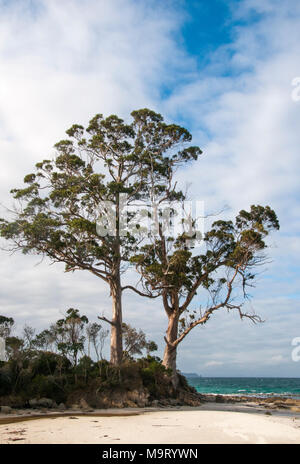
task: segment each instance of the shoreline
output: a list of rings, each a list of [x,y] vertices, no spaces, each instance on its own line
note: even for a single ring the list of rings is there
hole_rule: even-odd
[[[219,410],[224,410],[220,405],[225,405],[246,408],[256,408],[258,412],[262,410],[275,412],[281,412],[293,414],[300,413],[300,399],[277,396],[268,397],[235,395],[228,394],[222,395],[210,393],[211,394],[202,394],[197,392],[197,396],[200,403],[194,406],[187,404],[175,404],[165,398],[161,402],[157,401],[158,406],[130,407],[108,408],[90,408],[86,403],[84,407],[72,407],[61,410],[54,408],[37,407],[33,408],[8,408],[12,410],[6,413],[1,411],[0,405],[0,425],[6,423],[18,422],[27,420],[42,419],[46,417],[61,417],[73,415],[84,416],[103,416],[107,417],[116,416],[127,416],[143,414],[145,412],[174,410],[179,409],[184,410],[184,408],[194,409],[201,408],[202,410],[209,407],[209,405],[216,405]]]

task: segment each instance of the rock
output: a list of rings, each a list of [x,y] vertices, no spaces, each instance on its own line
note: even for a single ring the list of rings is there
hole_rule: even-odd
[[[122,409],[124,408],[124,403],[120,401],[114,401],[114,399],[111,403],[111,407],[113,408]]]
[[[81,409],[80,408],[80,406],[76,403],[72,404],[70,407],[70,409],[75,410]]]
[[[137,406],[133,401],[129,400],[127,400],[126,403],[126,405],[124,406],[132,408],[136,408]]]
[[[178,400],[173,398],[170,398],[169,400],[169,404],[172,406],[177,406],[178,404]]]
[[[32,408],[51,408],[56,404],[53,400],[48,398],[44,398],[38,399],[34,398],[34,399],[29,400],[29,406]]]
[[[135,403],[136,406],[141,407],[145,407],[148,403],[149,394],[147,391],[141,390],[131,390],[133,391],[128,391],[126,396],[127,396],[126,400],[129,400]]]
[[[89,408],[89,405],[88,404],[84,398],[81,398],[79,402],[79,405],[81,409],[85,409]]]
[[[93,408],[91,408],[84,398],[81,398],[79,403],[80,409],[81,409],[85,412],[92,412],[93,410]]]
[[[193,407],[200,406],[202,403],[200,399],[200,396],[196,393],[189,392],[185,391],[182,391],[180,394],[178,404],[191,406]]]
[[[1,406],[1,413],[4,414],[11,414],[12,412],[12,408],[9,406]]]
[[[66,410],[66,407],[64,403],[60,403],[57,407],[57,410],[58,408],[61,412],[62,411]]]
[[[277,407],[276,405],[272,403],[267,403],[269,404],[265,404],[264,407],[267,409],[276,409]]]
[[[158,407],[159,403],[159,401],[158,400],[154,400],[151,402],[151,406],[154,407]]]
[[[276,406],[279,408],[286,409],[290,409],[290,406],[284,403],[276,403]]]
[[[38,406],[38,400],[36,399],[33,399],[29,400],[29,406],[32,408],[37,408]]]
[[[216,403],[224,403],[225,401],[224,397],[223,397],[220,395],[216,395],[215,400]]]
[[[46,398],[42,398],[40,399],[39,399],[37,403],[39,404],[37,405],[41,407],[52,408],[54,403],[52,399]]]

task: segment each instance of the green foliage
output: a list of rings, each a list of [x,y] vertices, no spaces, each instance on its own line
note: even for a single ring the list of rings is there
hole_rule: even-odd
[[[79,311],[76,309],[71,308],[67,310],[67,314],[65,318],[57,321],[55,325],[53,325],[51,329],[54,337],[57,341],[57,347],[63,356],[70,357],[71,361],[75,367],[77,364],[78,354],[84,350],[84,344],[86,339],[84,333],[84,327],[88,322],[88,318],[85,316],[80,316]]]
[[[124,354],[125,358],[131,358],[137,355],[141,355],[144,350],[148,353],[155,351],[159,348],[154,341],[148,341],[146,338],[146,334],[140,329],[139,331],[134,328],[128,324],[124,323],[123,322],[122,326],[124,345]]]
[[[143,384],[148,390],[153,398],[159,398],[164,396],[168,396],[168,394],[170,387],[170,382],[165,380],[171,376],[171,371],[167,369],[161,364],[161,360],[156,357],[149,356],[143,359],[138,362],[141,367],[141,375]]]
[[[67,396],[66,388],[63,381],[65,379],[55,377],[50,375],[37,375],[32,378],[30,384],[26,390],[28,399],[31,398],[40,398],[44,397],[49,398],[54,400],[58,403],[65,401]],[[23,388],[23,395],[24,393],[24,386]]]
[[[89,324],[86,316],[80,314],[77,309],[69,308],[66,312],[65,317],[59,320],[48,329],[42,331],[34,337],[35,329],[25,325],[23,333],[27,338],[26,342],[18,337],[6,337],[9,356],[9,361],[0,363],[0,396],[12,395],[19,398],[22,404],[26,405],[30,399],[44,397],[52,399],[58,403],[67,401],[68,396],[76,392],[93,390],[99,393],[114,390],[122,391],[131,390],[138,390],[151,383],[151,377],[154,385],[160,382],[159,372],[165,372],[164,368],[160,367],[158,358],[147,357],[140,360],[135,360],[125,357],[124,362],[118,366],[112,364],[105,360],[95,361],[85,354],[87,339],[99,338],[104,340],[107,334],[102,328],[100,324],[94,323]],[[128,325],[124,325],[123,329],[126,336],[126,342],[131,343],[130,351],[136,355],[144,350],[149,352],[158,348],[153,341],[148,341],[144,332],[135,329]],[[2,316],[2,321],[6,322],[9,318]],[[78,355],[78,359],[74,363],[74,355]],[[147,367],[150,371],[147,376]]]
[[[52,352],[46,352],[40,351],[33,359],[31,363],[31,368],[33,376],[40,375],[46,376],[48,375],[52,376],[57,375],[62,372],[68,372],[71,367],[71,363],[67,358]]]
[[[148,109],[142,109],[131,112],[132,122],[128,124],[114,114],[106,118],[99,114],[92,118],[86,130],[82,125],[75,124],[66,132],[69,138],[56,143],[57,157],[53,160],[44,160],[36,165],[36,171],[25,176],[24,181],[26,187],[12,190],[13,197],[23,203],[14,222],[2,219],[0,225],[0,235],[16,244],[25,253],[31,252],[46,255],[53,261],[65,262],[67,270],[85,269],[102,278],[106,277],[103,267],[103,262],[108,270],[117,257],[127,260],[137,240],[130,234],[113,240],[111,236],[101,237],[96,232],[96,214],[102,201],[110,201],[118,205],[118,193],[127,193],[132,201],[149,195],[148,189],[150,170],[155,177],[155,188],[158,192],[167,191],[165,179],[170,170],[177,165],[197,158],[201,151],[198,147],[188,147],[176,152],[176,145],[190,143],[192,136],[187,130],[177,125],[164,123],[162,116]],[[124,248],[116,257],[116,243]]]

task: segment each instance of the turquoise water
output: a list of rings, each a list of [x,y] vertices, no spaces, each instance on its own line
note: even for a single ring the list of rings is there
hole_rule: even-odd
[[[195,387],[198,392],[203,393],[207,393],[229,395],[262,396],[262,397],[273,396],[300,398],[300,378],[227,378],[216,378],[200,377],[198,378],[188,378],[188,381],[191,386]]]

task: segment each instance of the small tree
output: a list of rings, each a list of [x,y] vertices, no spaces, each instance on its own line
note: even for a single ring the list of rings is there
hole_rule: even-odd
[[[31,350],[34,345],[34,338],[36,330],[32,327],[26,324],[25,324],[23,328],[23,334],[22,338],[24,342],[24,348],[27,350]]]
[[[95,352],[97,361],[99,362],[99,360],[103,360],[103,350],[106,338],[107,338],[109,331],[104,329],[103,328],[100,324],[95,323],[91,323],[87,325],[86,330],[87,337],[88,341],[88,355],[90,358],[90,345],[92,344],[93,347]]]
[[[124,340],[124,352],[126,357],[131,357],[135,355],[142,355],[143,350],[146,350],[147,354],[150,354],[150,352],[156,351],[158,348],[154,341],[148,341],[144,332],[140,329],[139,331],[128,324],[123,323],[122,327]]]
[[[46,351],[53,350],[55,345],[56,337],[55,330],[51,330],[45,329],[47,330],[44,330],[38,334],[36,336],[32,343],[35,348]]]
[[[80,316],[79,311],[76,309],[71,308],[67,310],[67,314],[65,318],[58,320],[54,326],[52,326],[52,330],[57,336],[57,347],[60,352],[65,356],[69,357],[74,367],[78,366],[77,365],[78,357],[78,353],[84,350],[84,344],[86,339],[84,335],[84,327],[88,322],[88,318],[85,316]]]
[[[237,310],[241,318],[248,318],[254,322],[261,322],[260,316],[241,310],[247,297],[246,286],[252,286],[258,267],[266,262],[266,256],[264,251],[267,247],[265,239],[271,230],[280,228],[275,212],[268,207],[252,206],[249,212],[242,210],[233,222],[220,220],[213,223],[211,230],[206,233],[204,239],[206,246],[206,253],[194,255],[185,242],[187,238],[184,234],[176,238],[166,238],[160,227],[160,237],[153,243],[143,247],[142,252],[133,259],[142,278],[147,293],[158,294],[162,296],[164,310],[168,318],[168,325],[165,338],[166,345],[163,360],[164,367],[172,369],[174,386],[177,385],[176,363],[178,346],[193,328],[206,323],[215,312],[222,309]],[[191,303],[198,292],[202,295],[201,304],[199,309],[190,310]]]

